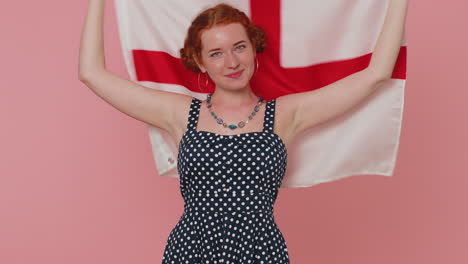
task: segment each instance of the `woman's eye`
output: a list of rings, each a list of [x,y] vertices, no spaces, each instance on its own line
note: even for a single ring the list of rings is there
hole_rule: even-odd
[[[241,49],[245,48],[245,45],[240,45],[235,48]]]
[[[212,53],[210,56],[210,57],[214,57],[218,55],[216,54],[220,54],[220,52],[214,52],[216,53]]]

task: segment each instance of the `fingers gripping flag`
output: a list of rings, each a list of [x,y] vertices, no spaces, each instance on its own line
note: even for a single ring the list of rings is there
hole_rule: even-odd
[[[255,93],[269,101],[283,95],[318,89],[367,67],[384,21],[389,1],[307,0],[276,0],[264,1],[232,0],[223,2],[230,4],[245,12],[254,22],[265,30],[268,39],[265,52],[257,54],[259,61],[259,70],[251,81]],[[355,175],[369,174],[391,176],[395,166],[401,126],[406,78],[406,44],[402,44],[392,78],[359,105],[341,116],[303,132],[295,138],[288,148],[287,170],[281,187],[306,187]],[[221,2],[213,0],[186,1],[182,0],[116,0],[118,23],[125,62],[132,80],[150,88],[189,95],[204,100],[207,94],[198,89],[197,74],[184,68],[180,59],[179,49],[183,47],[186,32],[191,22],[199,12]],[[174,140],[165,130],[149,125],[149,134],[157,170],[160,176],[179,177],[177,169],[177,149]]]

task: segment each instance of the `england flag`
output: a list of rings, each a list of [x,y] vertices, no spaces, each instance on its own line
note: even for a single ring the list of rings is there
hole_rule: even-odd
[[[208,93],[199,90],[196,73],[190,71],[182,65],[179,52],[191,22],[199,12],[222,2],[229,4],[243,11],[266,32],[267,40],[265,52],[257,54],[259,62],[259,71],[251,83],[254,92],[268,101],[284,95],[318,89],[367,67],[384,22],[389,0],[368,1],[330,0],[271,0],[267,1],[251,0],[199,0],[195,1],[177,0],[116,0],[116,10],[123,54],[131,80],[150,88],[188,95],[205,101]],[[287,169],[281,187],[307,187],[355,175],[374,175],[391,176],[394,171],[398,149],[404,102],[404,90],[406,82],[406,38],[404,38],[392,77],[374,93],[353,109],[334,119],[304,131],[294,139],[288,147]],[[149,125],[149,134],[157,171],[160,176],[179,177],[177,169],[177,149],[174,140],[165,130]]]

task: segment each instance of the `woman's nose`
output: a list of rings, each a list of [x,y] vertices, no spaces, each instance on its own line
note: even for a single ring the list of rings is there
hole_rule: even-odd
[[[239,61],[236,55],[232,53],[228,52],[226,56],[225,57],[225,66],[229,68],[235,69],[236,68],[239,66]]]

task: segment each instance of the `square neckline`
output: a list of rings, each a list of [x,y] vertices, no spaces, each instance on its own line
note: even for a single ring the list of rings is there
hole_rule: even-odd
[[[262,131],[257,131],[247,132],[229,135],[221,134],[214,132],[203,130],[197,130],[198,126],[199,115],[201,107],[202,100],[192,96],[191,106],[189,110],[188,121],[187,127],[182,136],[179,142],[179,148],[185,136],[191,131],[197,134],[207,134],[211,135],[215,137],[228,138],[246,136],[259,134],[266,135],[270,134],[278,140],[287,152],[287,148],[285,143],[279,135],[274,132],[274,122],[276,106],[275,102],[276,98],[265,102],[265,107],[263,119],[263,126]],[[270,112],[273,112],[273,119],[268,124],[266,119],[268,112],[270,106]],[[194,113],[197,119],[191,121],[190,119]],[[273,106],[269,104],[274,104]],[[192,104],[195,102],[195,105]],[[195,108],[192,108],[193,105]]]
[[[262,129],[261,131],[257,131],[247,132],[229,135],[225,134],[220,134],[218,133],[205,130],[198,130],[198,126],[200,114],[200,110],[202,106],[203,101],[197,98],[193,97],[197,102],[197,108],[195,113],[197,118],[194,121],[192,125],[193,127],[191,130],[195,131],[197,133],[199,132],[211,134],[217,136],[229,137],[230,136],[238,136],[250,134],[260,133],[267,132],[267,125],[266,118],[268,113],[267,113],[270,102],[271,102],[276,99],[264,102],[265,106],[263,119],[262,124]],[[273,131],[273,127],[271,130]]]

